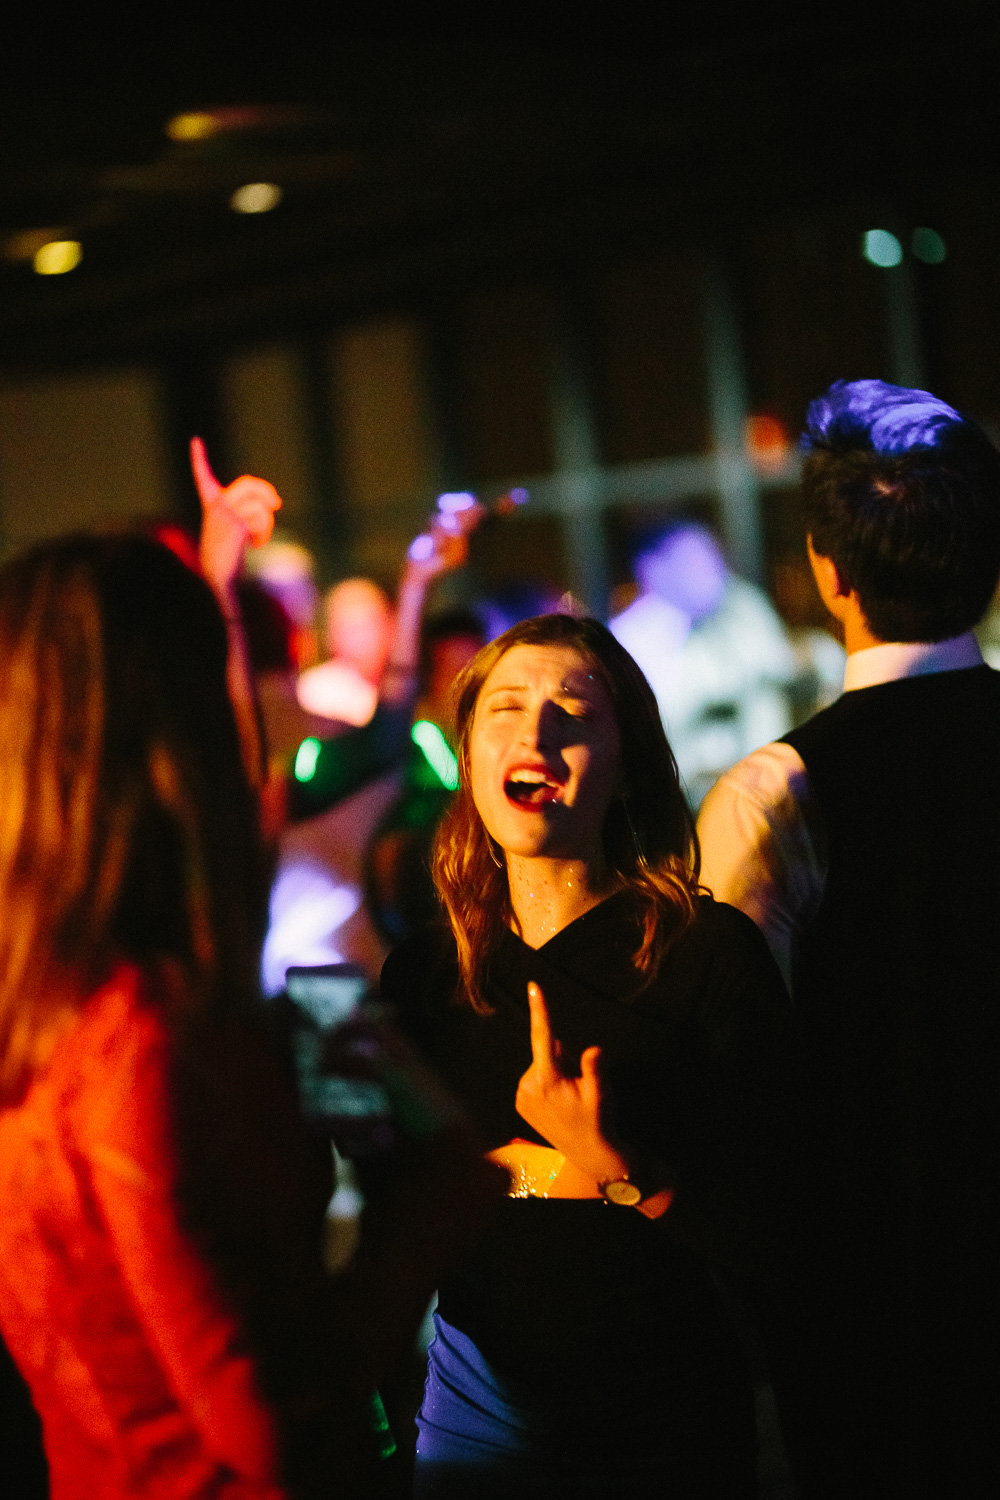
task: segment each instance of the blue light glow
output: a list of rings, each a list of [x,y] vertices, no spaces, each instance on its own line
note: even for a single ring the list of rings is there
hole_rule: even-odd
[[[899,239],[891,232],[881,229],[872,229],[865,233],[862,240],[862,255],[872,264],[882,268],[891,268],[900,264],[903,257],[903,250]]]
[[[294,763],[294,776],[300,782],[309,781],[315,773],[321,747],[318,739],[310,737],[305,739],[299,746]]]
[[[421,533],[411,542],[407,555],[411,561],[422,562],[429,560],[435,549],[434,538],[428,533]]]
[[[939,233],[930,227],[918,227],[913,230],[911,245],[912,250],[915,257],[926,264],[934,265],[939,264],[945,260],[947,253],[945,242]]]
[[[459,785],[459,771],[457,759],[448,744],[440,728],[430,720],[418,720],[412,726],[411,737],[421,750],[430,766],[444,787],[454,791]]]

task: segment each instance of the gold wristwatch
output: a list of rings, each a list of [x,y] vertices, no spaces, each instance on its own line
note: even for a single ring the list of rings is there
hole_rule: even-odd
[[[599,1183],[598,1188],[601,1195],[607,1202],[618,1206],[633,1207],[637,1206],[643,1199],[643,1193],[639,1186],[626,1175],[625,1176]]]

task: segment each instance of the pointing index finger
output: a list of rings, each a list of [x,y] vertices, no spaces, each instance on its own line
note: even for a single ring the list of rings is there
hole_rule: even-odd
[[[527,987],[527,991],[530,1013],[530,1032],[534,1065],[549,1073],[557,1073],[554,1047],[548,1012],[543,994],[538,984],[531,980]]]
[[[198,435],[190,439],[190,458],[192,470],[198,492],[203,504],[211,503],[222,490],[222,486],[215,476],[210,464],[204,442]]]

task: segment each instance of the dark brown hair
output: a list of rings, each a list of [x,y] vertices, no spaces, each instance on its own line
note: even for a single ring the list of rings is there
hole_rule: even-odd
[[[643,934],[635,955],[636,969],[652,979],[670,943],[695,915],[698,889],[698,848],[692,821],[680,785],[676,763],[665,736],[654,695],[639,667],[605,627],[596,620],[546,614],[515,625],[479,652],[459,681],[456,726],[461,784],[438,830],[433,857],[435,881],[456,938],[464,997],[478,1011],[487,1012],[486,980],[490,959],[512,915],[506,869],[498,867],[470,791],[469,744],[480,690],[502,655],[517,645],[555,645],[575,650],[604,685],[612,701],[621,743],[621,793],[612,799],[603,830],[604,854],[620,888],[633,892]]]
[[[132,959],[151,974],[173,975],[169,990],[190,1009],[244,1000],[253,993],[266,898],[265,864],[226,682],[225,626],[209,588],[163,546],[142,538],[80,536],[42,545],[0,570],[0,1029],[0,1102],[17,1101],[80,1006],[118,958]]]
[[[855,592],[870,631],[881,641],[940,641],[966,632],[981,618],[995,590],[1000,569],[1000,454],[978,426],[929,392],[897,386],[878,380],[838,381],[810,405],[802,445],[806,454],[801,482],[805,526],[817,553],[834,561],[842,584]]]

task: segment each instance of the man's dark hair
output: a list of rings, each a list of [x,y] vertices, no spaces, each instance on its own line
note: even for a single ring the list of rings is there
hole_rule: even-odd
[[[802,486],[806,526],[816,552],[834,561],[843,584],[856,592],[869,629],[883,641],[938,641],[962,634],[981,618],[1000,578],[1000,454],[977,425],[928,392],[870,380],[836,382],[810,406],[802,446],[806,454]]]

